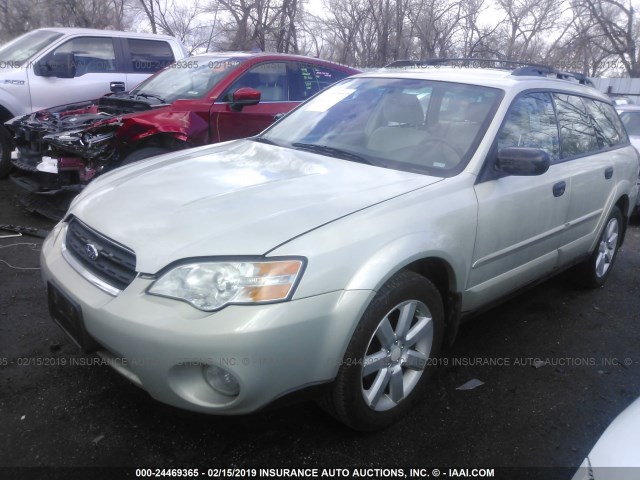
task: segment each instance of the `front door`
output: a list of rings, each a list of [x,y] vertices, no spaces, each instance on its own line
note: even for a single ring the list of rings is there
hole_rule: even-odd
[[[498,136],[497,149],[508,147],[523,147],[540,148],[548,152],[553,163],[545,174],[537,176],[510,176],[480,180],[475,187],[478,204],[478,223],[472,267],[467,284],[467,293],[463,307],[466,310],[475,308],[518,288],[553,270],[556,264],[562,234],[567,217],[571,193],[571,175],[567,163],[558,162],[559,154],[558,130],[551,96],[547,93],[528,93],[517,98],[511,106],[507,119]],[[489,168],[493,168],[493,159],[487,159]]]
[[[47,77],[36,75],[33,66],[28,70],[32,110],[40,110],[45,108],[88,100],[96,99],[110,92],[111,82],[121,82],[126,84],[126,73],[118,71],[113,40],[109,37],[77,37],[69,40],[44,56],[73,53],[76,72],[74,78],[65,78]]]
[[[287,113],[299,103],[289,99],[289,88],[287,72],[287,64],[283,62],[263,62],[252,67],[240,76],[212,107],[211,112],[211,135],[214,141],[224,141],[256,135],[269,126],[276,120],[279,114]],[[257,105],[246,106],[240,111],[236,111],[231,108],[232,93],[243,87],[253,88],[261,92],[261,101]]]

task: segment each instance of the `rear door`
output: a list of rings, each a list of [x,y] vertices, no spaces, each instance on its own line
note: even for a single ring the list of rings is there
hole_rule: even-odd
[[[571,95],[556,93],[554,97],[561,134],[561,156],[571,167],[572,183],[574,187],[568,213],[567,227],[562,237],[561,262],[567,262],[587,252],[594,241],[604,217],[614,200],[617,173],[614,167],[614,149],[626,142],[620,122],[612,106],[603,102]]]

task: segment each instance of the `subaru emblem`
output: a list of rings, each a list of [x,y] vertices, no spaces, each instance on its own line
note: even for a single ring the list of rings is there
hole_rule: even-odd
[[[85,247],[85,253],[88,258],[93,261],[94,261],[98,258],[99,254],[98,249],[92,244],[86,244]]]

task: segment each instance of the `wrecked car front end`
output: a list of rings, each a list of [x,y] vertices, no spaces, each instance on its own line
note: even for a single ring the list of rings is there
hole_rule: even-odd
[[[79,191],[85,184],[96,176],[119,165],[119,158],[115,143],[115,132],[122,124],[121,115],[149,110],[153,107],[149,101],[136,99],[127,94],[117,94],[103,97],[98,100],[63,106],[36,112],[15,118],[5,124],[12,131],[18,155],[12,162],[18,171],[11,178],[22,187],[33,193],[52,194],[62,191]]]

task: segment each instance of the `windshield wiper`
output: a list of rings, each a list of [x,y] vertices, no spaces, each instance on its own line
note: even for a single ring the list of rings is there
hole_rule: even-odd
[[[249,137],[249,140],[251,140],[262,143],[270,145],[280,146],[279,144],[265,137],[259,136],[255,136],[253,137]]]
[[[153,98],[158,100],[162,103],[167,103],[167,101],[163,98],[160,96],[155,94],[143,93],[138,92],[134,94],[137,96],[140,96],[146,98]]]
[[[354,153],[344,150],[328,146],[305,143],[293,143],[292,147],[303,150],[306,150],[339,158],[369,165],[374,165],[372,162]]]

